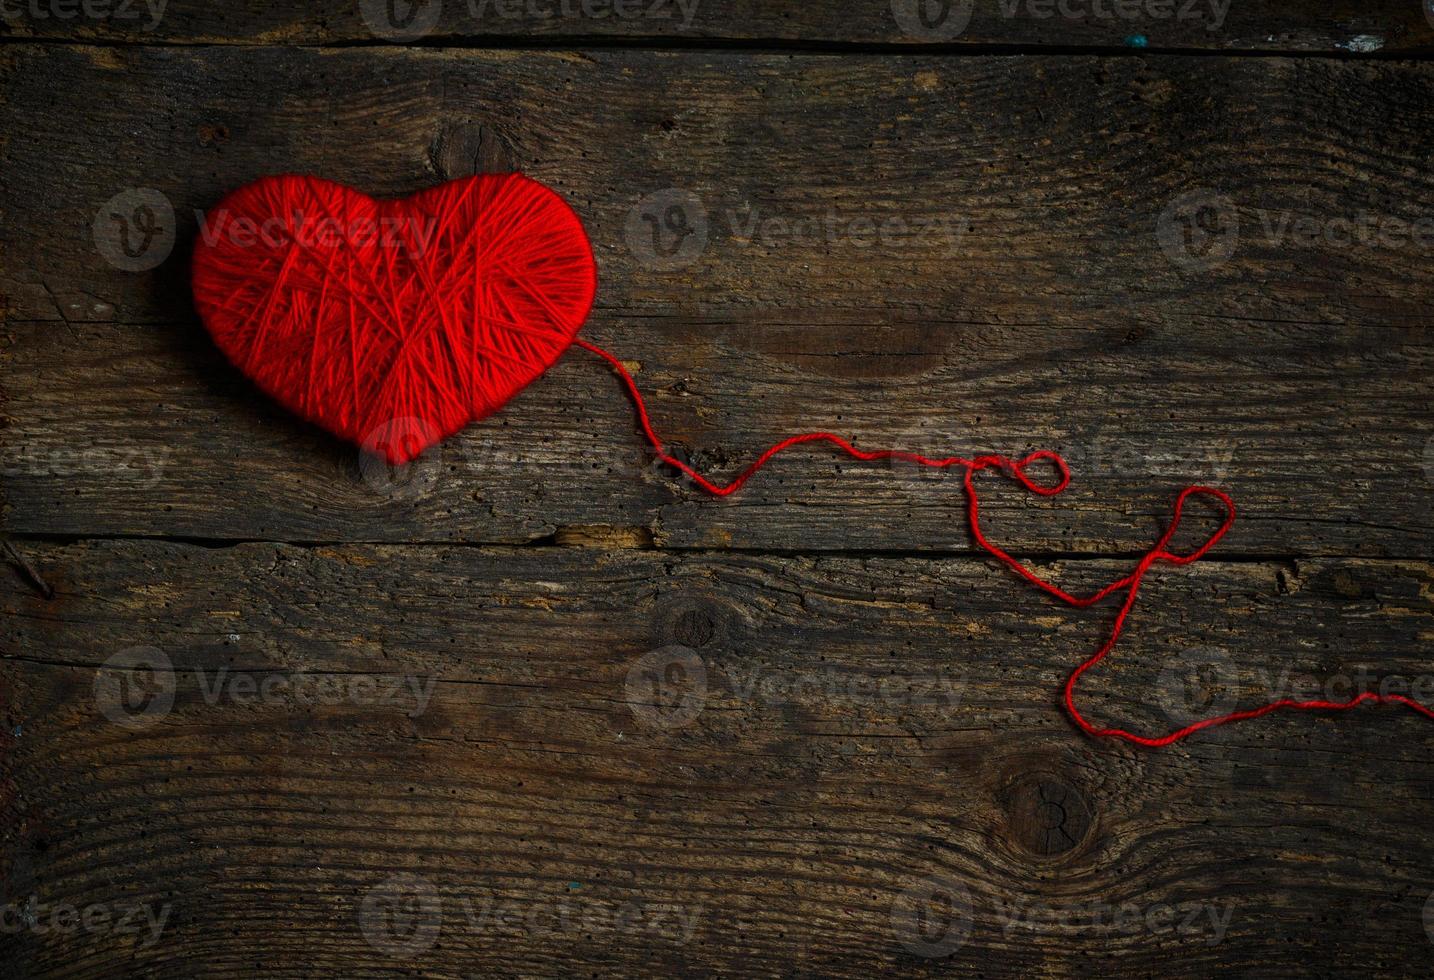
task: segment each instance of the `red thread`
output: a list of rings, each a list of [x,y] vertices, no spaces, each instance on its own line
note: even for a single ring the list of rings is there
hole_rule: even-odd
[[[716,484],[665,451],[635,382],[614,355],[575,336],[595,299],[596,273],[590,245],[578,217],[557,194],[521,174],[476,176],[439,185],[404,200],[381,202],[331,181],[299,176],[266,177],[231,194],[204,222],[192,269],[196,306],[220,349],[258,385],[294,412],[400,465],[447,435],[494,412],[543,372],[574,342],[607,361],[626,385],[644,434],[659,458],[717,497],[733,494],[773,457],[796,445],[826,441],[859,461],[895,459],[935,468],[961,467],[970,529],[976,544],[1030,584],[1068,605],[1083,608],[1125,591],[1106,643],[1070,673],[1061,698],[1072,721],[1086,734],[1161,748],[1201,730],[1282,710],[1344,711],[1365,703],[1404,705],[1434,720],[1434,712],[1408,697],[1364,692],[1344,702],[1282,699],[1196,722],[1156,738],[1091,724],[1075,706],[1075,684],[1115,648],[1148,571],[1156,564],[1186,565],[1200,559],[1226,534],[1235,519],[1235,505],[1222,490],[1196,485],[1180,491],[1169,526],[1131,573],[1081,598],[1040,577],[984,536],[974,478],[984,470],[998,470],[1038,496],[1057,496],[1071,481],[1067,463],[1055,452],[1037,451],[1017,461],[994,455],[934,459],[901,450],[863,451],[831,432],[804,433],[776,442],[727,484]],[[1168,550],[1189,497],[1214,499],[1226,510],[1221,526],[1187,555]],[[1051,464],[1060,476],[1054,484],[1037,483],[1026,472],[1037,461]]]
[[[204,218],[191,272],[195,304],[220,350],[267,393],[301,416],[399,465],[470,422],[490,415],[548,368],[564,352],[589,312],[596,289],[596,272],[588,239],[575,213],[558,195],[529,177],[485,174],[448,182],[401,200],[379,201],[339,184],[313,177],[265,177],[232,193]]]
[[[1254,708],[1207,718],[1157,737],[1143,736],[1118,727],[1099,727],[1088,721],[1075,705],[1075,686],[1084,673],[1102,661],[1116,646],[1146,575],[1155,564],[1188,565],[1200,559],[1225,535],[1235,521],[1235,504],[1224,491],[1201,485],[1188,486],[1177,496],[1171,522],[1132,572],[1085,597],[1076,596],[1043,579],[986,537],[979,523],[979,498],[973,481],[977,473],[994,469],[1018,481],[1025,489],[1042,496],[1055,496],[1068,488],[1071,471],[1060,454],[1040,449],[1017,461],[1002,456],[986,455],[969,459],[957,456],[935,459],[899,450],[862,451],[838,435],[820,431],[801,434],[776,442],[727,484],[715,484],[684,462],[667,453],[655,431],[641,393],[622,363],[609,352],[580,338],[574,342],[605,360],[622,380],[633,403],[643,433],[659,459],[681,472],[707,493],[724,497],[738,490],[773,457],[793,446],[814,442],[828,442],[859,461],[894,459],[940,469],[955,467],[963,469],[969,528],[976,543],[1025,581],[1066,604],[1080,608],[1091,606],[1122,590],[1126,593],[1107,640],[1097,651],[1073,669],[1064,685],[1062,700],[1069,717],[1087,736],[1112,738],[1147,747],[1162,747],[1180,741],[1198,731],[1283,710],[1314,711],[1344,711],[1366,703],[1404,705],[1434,720],[1434,711],[1407,697],[1364,692],[1346,701],[1278,699]],[[1167,550],[1178,528],[1187,499],[1199,495],[1218,502],[1226,512],[1222,523],[1197,549],[1184,555]],[[1026,473],[1028,466],[1039,461],[1051,464],[1060,476],[1054,484],[1039,484]]]

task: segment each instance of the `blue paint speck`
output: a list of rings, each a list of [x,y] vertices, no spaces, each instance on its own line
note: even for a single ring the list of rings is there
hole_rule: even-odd
[[[576,891],[581,889],[582,885],[580,882],[574,881],[570,881],[568,884],[569,891]]]
[[[14,726],[12,731],[13,737],[17,738],[21,737],[22,733],[22,725],[18,724]]]
[[[1125,43],[1129,47],[1144,48],[1148,46],[1148,38],[1142,34],[1126,36]]]

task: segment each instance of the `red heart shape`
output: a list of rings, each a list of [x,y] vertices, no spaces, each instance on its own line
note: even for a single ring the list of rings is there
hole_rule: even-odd
[[[298,415],[397,464],[407,462],[441,439],[497,410],[547,369],[567,349],[590,310],[596,289],[596,271],[589,241],[577,216],[554,191],[520,174],[476,176],[448,182],[400,200],[380,201],[338,183],[307,176],[265,177],[230,194],[203,220],[193,259],[192,284],[196,308],[221,351],[267,393]]]

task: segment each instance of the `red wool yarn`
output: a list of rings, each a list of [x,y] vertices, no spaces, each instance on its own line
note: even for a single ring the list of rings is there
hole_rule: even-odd
[[[195,304],[217,345],[242,372],[291,411],[399,465],[469,423],[489,416],[545,371],[573,342],[604,360],[621,380],[635,408],[642,433],[658,458],[713,496],[732,495],[777,454],[801,444],[823,442],[860,461],[896,459],[927,467],[962,469],[968,526],[977,545],[1035,588],[1079,609],[1124,595],[1105,643],[1070,672],[1061,699],[1073,723],[1086,734],[1153,748],[1167,746],[1202,730],[1283,710],[1344,711],[1366,703],[1402,705],[1434,720],[1434,711],[1408,697],[1364,692],[1344,701],[1282,699],[1202,720],[1154,737],[1089,722],[1075,705],[1075,687],[1082,676],[1114,650],[1151,567],[1197,562],[1226,535],[1235,520],[1235,503],[1219,489],[1195,485],[1180,491],[1168,527],[1129,573],[1087,596],[1075,596],[1039,576],[986,537],[980,525],[976,476],[987,471],[1000,473],[1040,496],[1059,495],[1071,482],[1067,463],[1055,452],[1038,451],[1016,461],[999,455],[933,458],[899,450],[862,451],[840,436],[820,431],[791,436],[769,447],[727,484],[715,483],[665,450],[637,386],[617,356],[576,336],[595,299],[596,275],[591,247],[578,217],[558,195],[529,177],[512,174],[476,176],[446,183],[401,200],[379,201],[334,182],[306,176],[265,177],[229,195],[204,221],[192,266]],[[1187,501],[1198,496],[1224,511],[1219,527],[1193,552],[1170,551]],[[1058,479],[1041,484],[1027,472],[1034,463],[1051,467]]]
[[[557,194],[526,176],[510,174],[476,176],[446,183],[401,200],[380,201],[331,181],[301,176],[265,177],[232,193],[207,215],[196,247],[192,276],[195,304],[220,350],[258,386],[296,414],[399,465],[473,421],[491,414],[547,369],[567,349],[590,310],[596,289],[596,271],[588,239],[577,216]]]

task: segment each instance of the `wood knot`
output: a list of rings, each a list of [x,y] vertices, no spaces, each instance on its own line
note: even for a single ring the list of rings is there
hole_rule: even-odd
[[[679,642],[686,646],[697,648],[708,645],[716,633],[716,624],[706,610],[699,609],[683,610],[674,623],[674,632]]]
[[[516,171],[512,152],[507,143],[493,126],[468,121],[447,125],[440,131],[429,151],[430,161],[437,174],[444,180],[452,180],[483,173],[511,173]]]
[[[1361,601],[1379,598],[1378,580],[1368,570],[1357,566],[1341,565],[1325,569],[1316,575],[1311,590],[1324,597],[1349,601]]]
[[[1093,815],[1083,794],[1076,788],[1060,778],[1048,773],[1034,773],[1019,779],[1007,790],[1005,802],[1010,835],[1025,851],[1042,856],[1056,856],[1072,850],[1085,840],[1093,824]]]
[[[1362,584],[1347,570],[1342,569],[1335,571],[1331,577],[1331,583],[1333,590],[1343,597],[1348,598],[1365,598],[1365,590]]]
[[[658,647],[677,645],[699,651],[724,649],[730,644],[736,617],[728,606],[704,596],[683,595],[665,598],[658,603],[654,623],[654,641]]]

